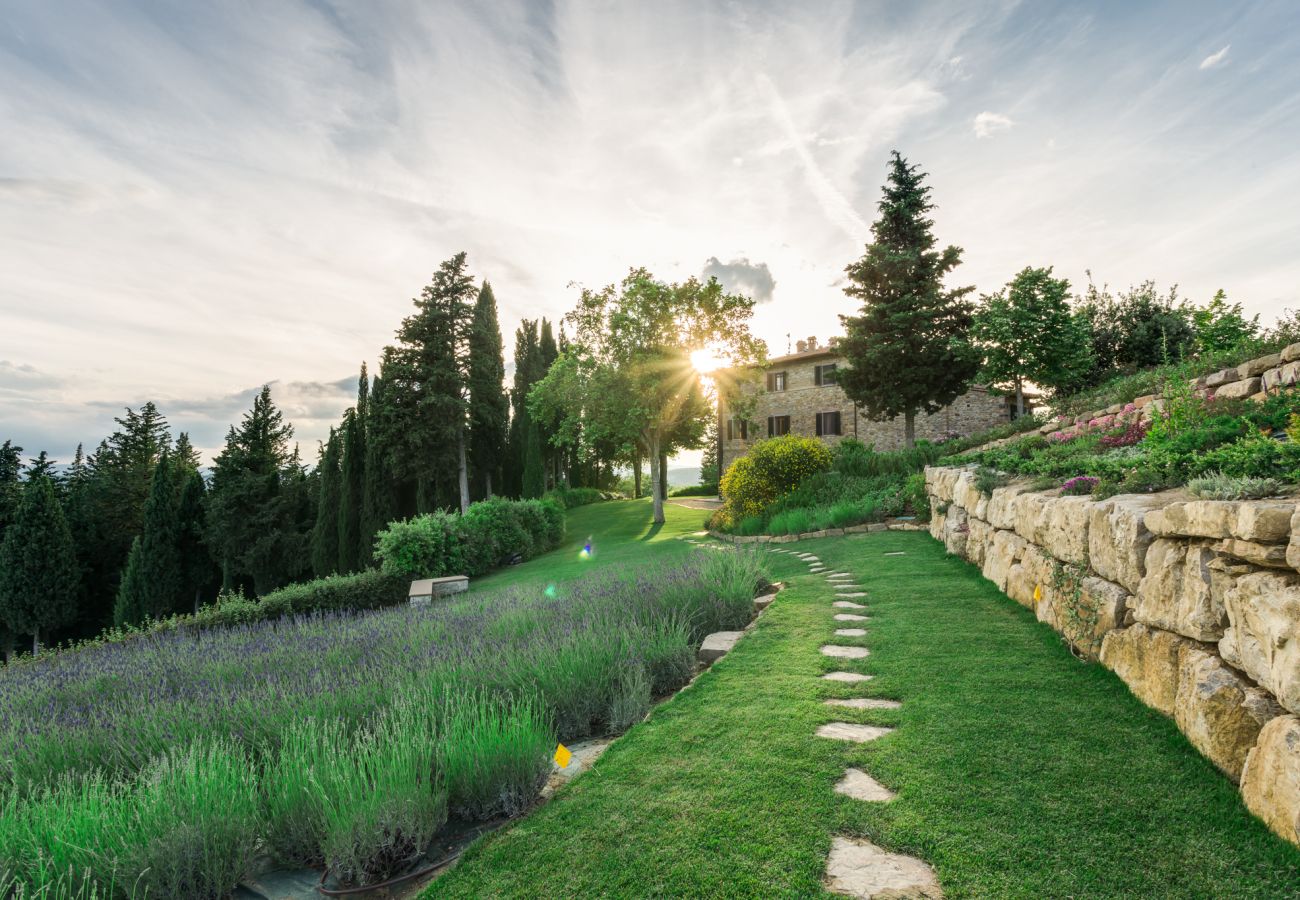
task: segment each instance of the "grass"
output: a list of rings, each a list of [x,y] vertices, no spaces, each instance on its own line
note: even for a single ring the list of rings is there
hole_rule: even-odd
[[[657,527],[650,522],[650,498],[635,500],[613,501],[570,509],[567,516],[567,539],[557,550],[515,566],[504,568],[472,581],[471,592],[494,590],[504,587],[541,581],[567,581],[588,572],[609,567],[624,569],[629,566],[640,566],[649,561],[665,562],[686,557],[692,548],[680,539],[702,531],[708,511],[664,502],[665,524]],[[591,555],[584,557],[580,553],[589,542],[592,548]]]
[[[1300,879],[1300,850],[1279,840],[1245,810],[1233,785],[1192,748],[1170,720],[1143,706],[1104,668],[1075,661],[1056,634],[923,534],[882,533],[800,543],[835,569],[855,572],[869,593],[868,660],[833,662],[817,652],[833,633],[831,590],[794,558],[773,553],[773,575],[790,584],[736,649],[611,747],[596,764],[530,817],[477,843],[453,870],[430,886],[425,897],[676,896],[823,896],[821,881],[832,834],[856,834],[933,864],[949,897],[1295,897]],[[889,805],[863,804],[831,791],[847,766],[859,766],[899,794]],[[898,731],[870,745],[843,744],[813,737],[817,725],[836,720],[895,726]],[[824,698],[865,694],[903,700],[902,709],[861,711],[823,706]],[[863,687],[825,682],[815,676],[837,668],[875,674]]]

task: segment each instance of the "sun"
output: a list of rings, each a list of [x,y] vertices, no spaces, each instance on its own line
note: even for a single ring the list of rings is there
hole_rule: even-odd
[[[721,354],[720,348],[710,346],[695,350],[690,353],[690,361],[695,370],[701,374],[709,374],[730,364],[730,361]]]

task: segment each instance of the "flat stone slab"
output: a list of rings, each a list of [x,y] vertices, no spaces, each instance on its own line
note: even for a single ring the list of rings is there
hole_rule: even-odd
[[[822,679],[836,682],[851,683],[857,683],[872,680],[874,676],[857,673],[839,671],[835,671],[821,676]]]
[[[846,582],[835,582],[831,584],[836,589],[837,593],[854,592],[859,592],[863,590],[862,586],[857,584],[853,584]]]
[[[832,607],[838,608],[861,609],[866,609],[866,606],[846,599],[833,601]]]
[[[941,900],[943,893],[932,868],[919,859],[889,852],[864,839],[837,836],[833,840],[831,852],[827,861],[825,884],[829,891],[857,898],[887,898],[894,900]]]
[[[882,555],[887,556],[897,556],[906,555],[906,551],[893,551],[891,552],[886,552]]]
[[[820,648],[822,654],[830,657],[852,659],[858,659],[867,657],[870,651],[864,647],[860,647],[837,645],[825,645]]]
[[[824,567],[816,566],[810,567],[810,574],[817,574],[824,571]]]
[[[831,573],[826,576],[828,579],[835,580],[840,580],[854,577],[851,573],[843,572],[837,572],[835,573]]]
[[[850,613],[839,613],[834,615],[834,620],[839,621],[868,621],[871,617]]]
[[[545,799],[549,797],[558,787],[590,767],[614,741],[610,739],[596,739],[575,744],[568,748],[572,755],[567,766],[560,768],[552,762],[552,772],[540,795]]]
[[[775,600],[777,595],[774,593],[770,593],[754,599],[754,607],[756,612],[761,612]]]
[[[835,630],[835,636],[863,637],[867,634],[866,630],[862,628],[842,628]]]
[[[865,802],[890,802],[895,798],[895,794],[886,788],[866,773],[856,768],[848,768],[843,777],[834,787],[835,792]]]
[[[846,699],[835,698],[824,701],[826,705],[858,709],[899,709],[903,705],[898,701],[880,698],[850,698]]]
[[[863,591],[841,591],[836,593],[836,596],[842,598],[854,598],[867,596],[867,593]]]
[[[817,728],[816,735],[824,738],[863,743],[873,741],[892,732],[893,728],[839,722],[832,722]]]
[[[706,636],[699,649],[698,658],[701,663],[710,664],[723,656],[733,648],[738,640],[743,636],[744,631],[726,631],[711,634]]]

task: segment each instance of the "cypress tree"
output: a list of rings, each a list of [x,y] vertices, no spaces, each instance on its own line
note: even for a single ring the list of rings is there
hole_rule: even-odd
[[[849,366],[836,375],[842,390],[876,422],[904,416],[906,446],[915,443],[915,420],[918,412],[935,413],[964,393],[979,368],[979,355],[969,340],[974,307],[967,298],[973,287],[946,289],[942,280],[961,263],[961,249],[952,245],[938,252],[929,211],[934,209],[925,175],[894,151],[878,219],[872,225],[873,240],[860,260],[846,267],[849,285],[844,292],[863,303],[860,316],[841,317],[847,332],[839,347]]]
[[[139,607],[147,618],[163,619],[177,610],[178,602],[184,594],[184,587],[180,547],[180,532],[173,487],[172,464],[169,456],[164,455],[156,466],[151,492],[144,509],[144,519],[138,564],[139,570]]]
[[[319,464],[317,516],[312,534],[311,549],[313,571],[317,577],[323,577],[337,572],[340,558],[339,547],[339,533],[341,484],[340,461],[340,441],[338,432],[331,428],[328,439],[323,449]]]
[[[360,561],[363,566],[372,564],[375,535],[398,517],[396,502],[397,488],[388,459],[390,416],[387,404],[387,388],[381,365],[380,374],[375,377],[368,405],[363,510],[360,541],[361,548]]]
[[[350,410],[345,414],[340,443],[341,460],[337,526],[338,532],[338,572],[347,575],[358,570],[361,546],[361,514],[364,501],[364,474],[365,430],[360,413],[355,410]]]
[[[526,403],[528,392],[537,379],[537,370],[540,360],[538,321],[524,319],[516,331],[514,350],[514,373],[512,389],[510,393],[511,417],[508,436],[506,461],[503,473],[504,492],[511,496],[523,496],[523,475],[526,461],[528,436]]]
[[[498,320],[496,301],[490,284],[485,280],[479,292],[470,329],[468,366],[470,431],[470,463],[475,476],[475,494],[481,489],[483,497],[492,497],[494,490],[502,490],[501,472],[505,456],[509,409],[504,387],[503,343]]]
[[[188,474],[182,489],[177,513],[182,587],[181,597],[192,598],[195,611],[201,606],[202,592],[212,585],[215,575],[213,561],[204,540],[206,484],[200,472],[193,468]]]
[[[11,633],[32,635],[33,652],[39,650],[41,634],[63,627],[75,618],[78,589],[78,570],[73,541],[52,482],[45,476],[25,483],[17,513],[0,546],[0,618]]]
[[[23,448],[15,445],[7,439],[0,447],[0,540],[3,540],[6,529],[16,517],[21,498],[21,484],[23,465],[21,456]]]
[[[141,572],[141,539],[138,535],[133,541],[120,580],[113,610],[113,623],[119,627],[137,625],[144,621],[145,615],[142,603],[143,586]]]
[[[545,477],[541,449],[539,428],[532,421],[527,421],[524,426],[527,436],[526,454],[523,475],[522,496],[527,499],[540,498],[545,492]]]

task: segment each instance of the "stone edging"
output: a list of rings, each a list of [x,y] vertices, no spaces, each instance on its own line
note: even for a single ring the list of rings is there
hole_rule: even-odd
[[[755,535],[749,536],[733,535],[712,530],[708,532],[710,536],[718,540],[735,544],[746,544],[789,543],[812,539],[853,534],[889,531],[928,531],[927,525],[896,522],[894,523],[868,523],[842,528],[826,529],[790,535]]]

